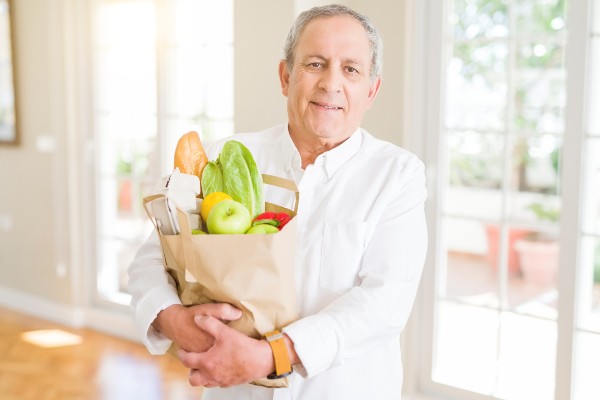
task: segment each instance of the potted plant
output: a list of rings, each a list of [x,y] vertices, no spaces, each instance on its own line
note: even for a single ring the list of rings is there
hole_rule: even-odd
[[[558,268],[559,258],[559,243],[554,235],[536,232],[518,240],[515,244],[515,248],[518,254],[519,264],[523,277],[527,282],[542,286],[552,285],[555,281]],[[556,207],[549,207],[537,202],[532,204],[527,208],[534,213],[539,221],[546,221],[552,223],[556,223],[559,218],[559,209]]]

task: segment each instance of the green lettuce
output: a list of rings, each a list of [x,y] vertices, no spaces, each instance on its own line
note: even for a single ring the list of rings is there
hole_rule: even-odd
[[[234,140],[230,140],[224,145],[217,162],[221,168],[223,176],[223,191],[228,194],[235,200],[241,203],[247,207],[253,218],[264,211],[263,182],[262,177],[258,170],[256,163],[250,151],[241,143]]]
[[[204,197],[213,192],[226,192],[232,199],[241,203],[249,210],[253,218],[258,215],[264,212],[264,201],[262,176],[250,151],[241,143],[234,140],[230,140],[225,143],[216,161],[210,161],[204,168],[201,181],[202,191]]]
[[[223,174],[217,159],[217,162],[212,161],[208,162],[203,171],[202,174],[201,184],[203,196],[205,197],[209,194],[213,192],[224,192],[223,178]]]

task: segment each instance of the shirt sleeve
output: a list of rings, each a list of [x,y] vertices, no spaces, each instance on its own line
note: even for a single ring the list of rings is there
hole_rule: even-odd
[[[426,196],[424,165],[415,158],[400,175],[389,199],[389,204],[375,228],[363,257],[360,272],[361,283],[342,295],[319,312],[301,319],[282,329],[292,340],[302,364],[295,369],[303,376],[310,377],[342,363],[347,359],[364,354],[378,345],[398,338],[407,321],[415,299],[426,255],[427,241],[427,232],[424,208]]]
[[[128,270],[129,279],[128,290],[132,297],[130,305],[135,315],[135,325],[143,343],[151,354],[164,354],[173,343],[152,326],[152,324],[159,312],[174,304],[181,304],[172,278],[166,271],[163,264],[162,251],[157,233],[153,231],[147,241],[138,251]]]

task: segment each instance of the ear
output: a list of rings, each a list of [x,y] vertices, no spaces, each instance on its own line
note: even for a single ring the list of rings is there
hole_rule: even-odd
[[[377,76],[371,85],[369,89],[368,98],[368,107],[370,108],[372,105],[379,91],[381,84],[382,81],[381,76]]]
[[[287,63],[285,60],[281,60],[279,64],[278,72],[279,76],[282,93],[283,95],[287,97],[288,96],[289,80],[289,73],[287,65]]]

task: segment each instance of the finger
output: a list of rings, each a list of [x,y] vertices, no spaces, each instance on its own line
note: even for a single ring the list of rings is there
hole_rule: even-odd
[[[215,318],[208,316],[195,315],[194,320],[197,326],[211,336],[216,340],[220,337],[222,330],[225,326],[224,324]]]
[[[198,369],[191,369],[188,377],[189,383],[193,386],[201,386],[205,387],[210,388],[218,386],[217,383],[209,379]]]
[[[181,349],[177,350],[177,356],[182,365],[192,370],[196,370],[201,365],[203,359],[204,353],[189,352]]]
[[[206,309],[205,315],[211,316],[220,320],[237,320],[242,316],[242,312],[238,309],[227,303],[215,303],[206,306],[210,306]]]

